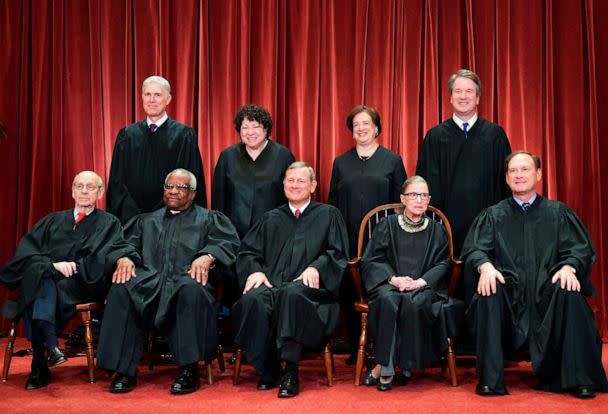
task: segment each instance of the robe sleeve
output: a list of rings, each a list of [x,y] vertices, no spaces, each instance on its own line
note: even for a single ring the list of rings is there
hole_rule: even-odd
[[[214,172],[212,190],[212,195],[211,200],[213,209],[220,211],[227,214],[227,203],[226,199],[227,193],[226,184],[226,174],[225,159],[223,151],[219,157]]]
[[[209,211],[209,229],[205,245],[196,257],[206,254],[211,254],[217,260],[227,267],[232,265],[236,261],[237,253],[239,248],[240,242],[236,229],[227,217],[223,213],[216,211]]]
[[[188,127],[184,135],[185,148],[182,149],[182,157],[180,165],[183,165],[183,167],[194,174],[197,180],[197,189],[195,199],[195,203],[203,207],[207,206],[206,184],[205,179],[203,166],[199,148],[197,135],[192,128]]]
[[[126,134],[126,128],[120,130],[116,139],[114,148],[112,158],[108,183],[108,190],[106,196],[106,205],[107,211],[116,216],[123,223],[129,218],[134,216],[140,213],[139,208],[129,192],[124,177],[130,174],[129,169],[129,162],[125,159]]]
[[[500,188],[501,194],[501,199],[503,199],[511,196],[512,194],[511,190],[507,184],[505,178],[505,169],[504,164],[506,159],[512,152],[509,141],[503,128],[499,126],[499,133],[497,138],[498,144],[496,154],[497,158],[495,162],[499,167],[499,173],[495,176],[499,183],[497,183],[497,187]]]
[[[390,239],[389,228],[387,219],[382,219],[375,228],[372,237],[367,244],[365,251],[361,259],[362,280],[366,291],[369,292],[383,284],[388,283],[388,277],[396,275],[396,271],[391,264],[389,260],[390,250]]]
[[[124,235],[116,239],[110,248],[105,260],[106,272],[113,272],[116,266],[117,260],[123,257],[129,257],[137,266],[142,263],[141,254],[140,256],[142,226],[141,219],[143,215],[138,215],[129,220],[124,227]]]
[[[451,264],[449,258],[449,241],[447,233],[442,225],[434,225],[434,230],[431,234],[431,238],[427,247],[427,254],[430,256],[427,261],[430,266],[421,276],[427,283],[431,287],[438,292],[447,290],[447,278],[451,268]]]
[[[398,156],[397,161],[394,166],[392,174],[393,182],[392,180],[391,202],[399,202],[403,184],[407,178],[407,174],[405,170],[403,161],[401,157],[402,156]]]
[[[580,220],[572,210],[564,204],[561,204],[559,219],[559,232],[558,249],[559,259],[549,271],[549,275],[553,276],[563,265],[570,265],[576,269],[576,275],[581,285],[581,292],[586,296],[591,296],[595,294],[595,290],[592,286],[590,280],[591,269],[595,259],[595,252],[591,240],[586,229]]]
[[[338,187],[340,180],[339,166],[337,164],[336,160],[334,160],[331,177],[329,193],[328,198],[328,204],[338,207],[338,196],[339,192],[338,191]]]
[[[444,209],[444,204],[442,188],[441,175],[437,155],[434,151],[433,143],[432,130],[426,134],[419,152],[416,170],[416,174],[423,177],[428,183],[429,187],[429,191],[432,197],[433,205],[434,206],[442,210]]]
[[[238,281],[241,288],[244,288],[246,280],[252,273],[259,272],[265,273],[264,263],[266,240],[265,230],[266,226],[265,224],[268,218],[268,214],[265,214],[261,219],[257,221],[247,233],[241,243],[236,264],[236,269]],[[267,273],[266,277],[271,277]]]
[[[326,289],[336,296],[338,296],[343,276],[347,266],[348,256],[348,237],[345,224],[340,212],[336,208],[330,207],[331,219],[329,223],[329,228],[327,233],[326,248],[309,266],[318,270],[320,277],[320,284]],[[314,231],[307,237],[315,237],[314,229],[310,229]]]

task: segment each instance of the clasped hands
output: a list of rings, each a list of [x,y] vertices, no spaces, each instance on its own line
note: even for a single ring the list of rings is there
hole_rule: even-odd
[[[320,278],[319,273],[317,269],[313,267],[307,267],[294,281],[302,280],[303,284],[308,287],[318,289],[320,285]],[[268,289],[273,287],[266,276],[263,272],[255,272],[248,276],[243,293],[245,294],[252,289],[256,288],[264,284]]]
[[[202,255],[193,261],[188,271],[188,275],[204,286],[208,283],[209,271],[214,261],[209,255]],[[127,257],[123,257],[118,260],[115,272],[113,274],[112,279],[112,283],[125,283],[133,277],[136,277],[135,268],[135,263]]]
[[[427,285],[427,282],[421,278],[417,279],[413,279],[409,276],[391,276],[389,283],[399,289],[399,291],[411,291],[416,289],[421,288]]]
[[[497,281],[502,284],[505,284],[505,278],[490,262],[486,262],[479,267],[480,276],[477,289],[477,293],[482,296],[489,296],[496,293]],[[569,291],[580,291],[580,284],[574,272],[572,267],[568,265],[563,265],[553,276],[551,280],[553,284],[560,282],[560,287]]]

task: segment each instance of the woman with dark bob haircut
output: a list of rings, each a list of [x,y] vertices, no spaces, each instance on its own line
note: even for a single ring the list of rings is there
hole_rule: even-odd
[[[360,223],[367,212],[381,204],[399,202],[402,184],[407,178],[402,158],[397,154],[380,145],[378,140],[382,127],[379,113],[372,106],[358,105],[351,110],[346,120],[346,124],[355,142],[355,146],[334,160],[329,193],[329,202],[340,210],[347,225],[350,243],[350,255],[355,258]],[[343,302],[351,351],[348,363],[355,363],[360,323],[356,319],[352,304],[356,295],[348,277],[345,280],[341,297]]]

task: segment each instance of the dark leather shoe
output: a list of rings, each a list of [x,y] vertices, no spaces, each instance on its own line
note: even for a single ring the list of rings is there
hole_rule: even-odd
[[[262,379],[260,379],[257,384],[257,390],[261,390],[263,391],[272,389],[276,387],[276,381],[270,381]]]
[[[500,395],[500,394],[491,389],[489,386],[478,383],[476,387],[476,393],[481,396],[496,396]]]
[[[55,347],[48,351],[48,359],[47,363],[48,367],[52,367],[60,365],[64,363],[68,360],[66,356],[64,354],[58,347]]]
[[[298,376],[293,374],[289,373],[284,375],[282,379],[279,387],[278,396],[280,398],[289,398],[298,395],[299,391]]]
[[[392,377],[391,380],[389,382],[385,383],[379,381],[377,387],[378,390],[381,391],[388,391],[392,389],[392,385],[393,379]]]
[[[367,386],[374,386],[378,385],[379,381],[379,378],[375,378],[372,373],[373,372],[370,368],[370,371],[369,369],[365,378],[364,383]]]
[[[33,390],[41,388],[48,385],[51,379],[51,375],[50,370],[46,367],[42,368],[33,368],[25,384],[25,390]]]
[[[409,383],[412,377],[412,373],[411,370],[407,369],[403,370],[402,371],[402,383],[405,385]]]
[[[110,386],[109,391],[112,393],[127,393],[131,391],[135,388],[136,384],[136,378],[134,377],[118,373],[116,375]]]
[[[179,395],[188,394],[193,392],[197,390],[200,386],[200,381],[198,365],[197,363],[192,364],[181,367],[179,372],[176,378],[174,383],[170,386],[170,393]]]
[[[574,397],[582,399],[586,399],[595,398],[596,395],[592,386],[579,386],[574,389],[573,394]]]

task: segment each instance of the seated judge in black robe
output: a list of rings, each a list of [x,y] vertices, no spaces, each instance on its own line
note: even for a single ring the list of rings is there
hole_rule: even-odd
[[[448,86],[453,111],[453,117],[428,130],[419,152],[416,173],[427,180],[433,199],[433,205],[445,213],[451,224],[455,253],[458,257],[469,227],[479,212],[509,196],[510,192],[504,181],[504,160],[511,152],[509,141],[502,127],[477,115],[477,108],[481,94],[481,82],[477,74],[465,69],[461,69],[449,77]]]
[[[237,262],[237,272],[244,294],[234,306],[235,326],[237,330],[236,342],[261,376],[257,389],[268,389],[274,387],[283,372],[278,360],[283,360],[286,364],[279,391],[279,397],[290,397],[299,393],[298,378],[298,364],[302,347],[323,347],[337,327],[339,316],[337,297],[344,270],[347,264],[347,237],[343,220],[338,210],[331,206],[311,201],[310,196],[315,189],[314,170],[304,162],[295,162],[287,169],[284,181],[285,194],[289,203],[266,213],[247,234],[242,243]]]
[[[53,213],[40,220],[21,240],[14,256],[0,272],[0,281],[12,289],[19,288],[18,300],[7,303],[4,309],[4,317],[11,318],[22,315],[25,322],[27,336],[33,348],[32,371],[26,383],[26,389],[35,389],[47,385],[51,379],[48,367],[68,361],[58,347],[57,334],[62,331],[74,314],[78,303],[103,301],[110,284],[110,273],[104,270],[105,257],[111,245],[123,235],[120,222],[111,214],[95,209],[96,201],[103,196],[104,191],[102,179],[95,172],[83,171],[75,176],[72,186],[72,195],[75,201],[74,209]],[[48,362],[45,356],[45,347],[48,354]]]
[[[546,199],[535,193],[535,185],[541,179],[540,160],[532,154],[520,151],[513,154],[506,159],[506,180],[514,195],[483,211],[472,224],[463,249],[463,257],[466,261],[464,273],[467,284],[475,292],[467,314],[476,334],[477,371],[479,378],[477,392],[482,395],[507,394],[504,379],[504,361],[511,356],[529,355],[533,370],[540,380],[541,389],[558,392],[573,392],[576,397],[589,398],[594,396],[594,390],[608,391],[608,386],[601,359],[601,339],[596,327],[593,314],[584,297],[595,293],[589,278],[595,254],[586,229],[571,209],[562,203]]]
[[[165,109],[172,99],[169,81],[159,76],[152,76],[144,80],[142,87],[142,104],[147,117],[143,120],[125,127],[120,130],[115,142],[109,178],[107,198],[107,210],[118,217],[123,224],[136,215],[154,211],[163,206],[163,198],[162,185],[167,174],[177,168],[183,168],[194,173],[199,186],[195,199],[196,204],[206,207],[206,194],[203,167],[199,149],[197,135],[193,129],[168,117]]]
[[[218,275],[210,269],[216,260],[227,267],[235,261],[239,240],[233,225],[222,213],[209,210],[193,204],[196,190],[196,180],[193,174],[183,169],[177,169],[168,175],[165,182],[164,198],[166,207],[149,214],[143,214],[130,221],[125,229],[125,240],[115,245],[107,260],[116,264],[101,330],[97,358],[98,367],[117,373],[110,387],[110,393],[130,392],[136,385],[136,369],[143,352],[146,334],[150,329],[167,336],[170,350],[180,370],[170,390],[174,394],[186,394],[194,391],[200,386],[198,360],[210,361],[217,354],[218,336],[214,284]]]
[[[377,385],[380,391],[390,390],[396,366],[400,366],[406,378],[411,378],[410,368],[423,369],[435,362],[447,348],[447,332],[440,326],[442,305],[447,304],[450,267],[449,256],[449,239],[443,225],[425,216],[430,199],[427,182],[421,177],[413,176],[404,182],[401,200],[405,207],[403,214],[388,216],[377,225],[361,260],[363,282],[370,299],[368,323],[375,342],[375,358],[377,365],[369,371],[365,382],[368,386]]]
[[[377,143],[382,130],[380,115],[373,107],[360,105],[353,108],[346,119],[346,125],[351,132],[356,146],[334,160],[330,184],[328,203],[339,209],[346,223],[349,239],[349,252],[351,258],[357,256],[357,250],[359,230],[362,219],[370,210],[382,204],[399,202],[401,187],[407,177],[402,157]],[[340,296],[347,325],[347,331],[351,353],[350,362],[355,363],[360,326],[360,322],[355,313],[352,305],[355,300],[355,291],[349,278],[344,278]]]

